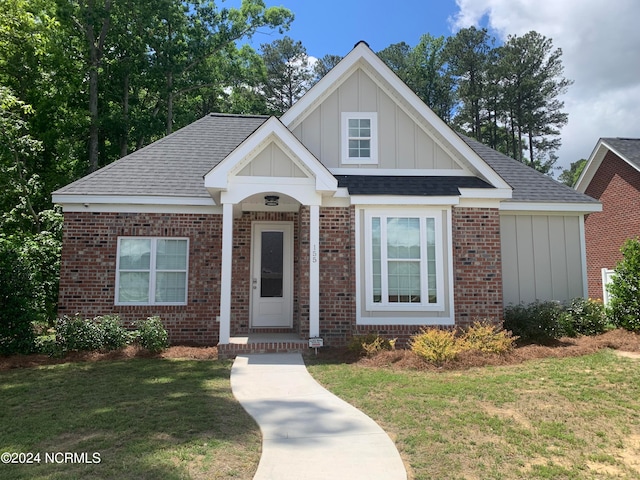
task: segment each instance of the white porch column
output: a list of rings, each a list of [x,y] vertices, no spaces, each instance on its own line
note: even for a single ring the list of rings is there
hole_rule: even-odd
[[[310,250],[309,287],[309,313],[310,329],[309,333],[310,337],[319,337],[320,333],[319,324],[319,205],[310,205]]]
[[[232,266],[233,234],[233,203],[223,203],[223,210],[222,246],[221,259],[220,310],[220,325],[219,344],[227,344],[230,342],[230,326],[231,304]]]

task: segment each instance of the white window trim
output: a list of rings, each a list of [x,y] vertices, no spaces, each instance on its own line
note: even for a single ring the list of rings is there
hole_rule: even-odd
[[[341,119],[341,150],[342,164],[378,164],[378,140],[377,117],[377,112],[342,112]],[[351,119],[369,119],[371,122],[371,133],[370,142],[371,152],[370,157],[356,157],[358,158],[349,157],[349,142],[348,121]]]
[[[442,210],[426,209],[388,209],[372,210],[366,209],[365,214],[365,223],[364,230],[365,240],[364,244],[365,250],[363,258],[365,262],[365,308],[370,311],[389,311],[404,312],[427,311],[445,311],[445,303],[444,246],[442,242]],[[421,242],[426,238],[426,217],[435,219],[436,279],[437,283],[436,287],[437,303],[429,303],[425,301],[428,297],[426,262],[426,250],[421,243],[420,273],[421,277],[421,303],[397,303],[385,301],[378,303],[373,301],[373,258],[371,220],[375,217],[381,217],[381,228],[388,216],[404,218],[420,218],[420,228]],[[382,265],[383,299],[384,299],[384,283],[389,280],[385,278],[387,267],[383,260]]]
[[[115,294],[114,305],[119,306],[180,306],[187,305],[188,301],[189,267],[189,253],[190,247],[189,238],[183,237],[161,237],[139,236],[123,236],[118,238],[117,242],[115,284]],[[120,258],[121,243],[122,239],[151,240],[151,244],[149,276],[149,302],[119,302]],[[182,240],[186,241],[186,266],[185,271],[185,302],[155,302],[156,272],[157,274],[156,263],[157,240]]]

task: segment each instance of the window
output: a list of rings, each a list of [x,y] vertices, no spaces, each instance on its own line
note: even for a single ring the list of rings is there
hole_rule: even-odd
[[[365,218],[366,284],[367,308],[374,310],[437,310],[443,307],[443,283],[441,240],[441,212],[425,215],[403,215],[398,211],[385,213],[366,213]]]
[[[117,270],[116,277],[116,297],[115,304],[120,305],[128,304],[151,305],[159,304],[174,305],[186,304],[187,298],[188,239],[131,237],[121,237],[118,241]]]
[[[374,112],[358,112],[354,113],[344,112],[342,115],[342,157],[343,163],[354,164],[372,164],[377,163],[377,114]]]

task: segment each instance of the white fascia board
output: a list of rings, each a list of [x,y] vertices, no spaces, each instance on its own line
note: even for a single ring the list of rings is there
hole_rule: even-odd
[[[381,195],[351,195],[351,204],[360,206],[369,205],[419,205],[423,206],[440,205],[455,205],[459,204],[459,197],[443,196],[417,196],[391,195],[387,196]]]
[[[603,140],[599,138],[599,140],[587,161],[587,163],[574,187],[578,192],[584,193],[589,185],[606,154],[609,148],[608,146],[604,144]]]
[[[572,214],[581,213],[590,213],[602,211],[602,204],[593,202],[585,203],[548,203],[526,202],[502,202],[500,205],[500,211],[528,214],[532,212],[549,213],[562,213],[564,212]]]
[[[356,175],[379,176],[453,176],[470,177],[474,176],[472,173],[465,169],[389,169],[367,168],[344,168],[329,168],[329,171],[334,175]]]
[[[210,197],[167,196],[105,195],[61,194],[53,194],[52,199],[53,203],[62,205],[69,204],[125,204],[148,205],[169,205],[192,206],[214,206],[215,202]]]
[[[468,198],[491,199],[512,199],[512,189],[486,188],[459,188],[462,197]]]
[[[486,208],[499,209],[500,207],[501,200],[497,199],[469,198],[461,197],[460,202],[456,207],[467,208]]]
[[[271,117],[224,159],[204,176],[205,187],[209,189],[227,189],[230,179],[234,173],[244,167],[253,152],[260,147],[263,142],[273,135],[273,141],[279,140],[281,144],[293,153],[292,161],[304,171],[309,172],[315,177],[316,189],[323,191],[335,191],[337,187],[337,180],[285,126],[275,117]]]
[[[281,122],[290,129],[294,129],[301,121],[305,112],[316,103],[337,87],[337,82],[347,73],[356,68],[359,62],[367,64],[390,85],[405,102],[413,107],[424,120],[429,124],[485,178],[494,186],[498,188],[511,188],[508,184],[474,151],[407,86],[364,42],[360,42],[350,53],[281,117]]]

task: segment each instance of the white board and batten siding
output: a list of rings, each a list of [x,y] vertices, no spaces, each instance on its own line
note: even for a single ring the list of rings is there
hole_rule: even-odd
[[[501,214],[501,231],[504,305],[553,300],[567,302],[576,297],[583,297],[585,293],[585,267],[582,256],[581,216],[568,215],[543,215]]]

